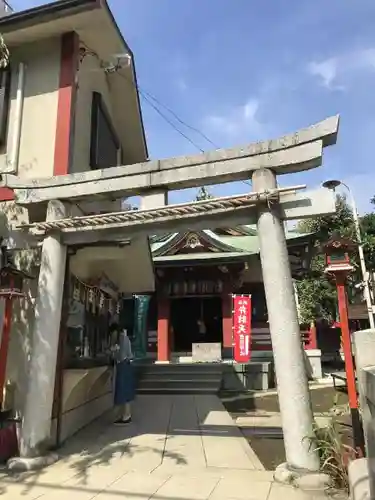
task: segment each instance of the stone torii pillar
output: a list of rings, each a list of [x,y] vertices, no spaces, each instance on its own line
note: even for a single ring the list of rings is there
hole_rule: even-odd
[[[258,208],[257,224],[263,279],[266,297],[276,376],[287,464],[286,468],[292,473],[293,470],[315,472],[319,471],[319,458],[317,453],[308,438],[313,436],[313,416],[309,394],[308,383],[303,354],[297,308],[294,292],[283,222],[278,213],[278,204],[274,205],[265,203]],[[260,169],[252,174],[253,191],[260,191],[277,188],[276,175],[271,169]]]
[[[67,252],[67,246],[61,243],[59,233],[52,232],[44,238],[42,247],[40,268],[38,280],[38,293],[35,304],[35,316],[33,328],[32,347],[28,383],[20,443],[20,458],[11,459],[8,465],[11,470],[27,470],[50,464],[58,458],[54,455],[43,455],[49,450],[51,433],[51,414],[53,402],[59,337]],[[65,206],[57,200],[48,202],[47,221],[53,221],[67,217]]]

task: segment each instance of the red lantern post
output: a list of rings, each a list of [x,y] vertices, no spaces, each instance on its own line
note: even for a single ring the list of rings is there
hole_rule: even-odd
[[[334,233],[324,246],[326,258],[326,266],[325,273],[334,278],[337,290],[341,332],[348,392],[348,396],[352,422],[354,448],[359,456],[364,456],[365,450],[363,429],[359,412],[355,373],[348,316],[348,304],[346,288],[346,283],[348,275],[352,272],[353,268],[350,262],[349,252],[353,251],[356,246],[350,239],[343,238]]]
[[[6,375],[6,368],[9,345],[12,320],[13,299],[23,296],[22,288],[23,284],[23,273],[16,269],[8,266],[1,269],[0,274],[0,298],[4,298],[5,302],[2,333],[0,347],[0,404],[2,408]]]

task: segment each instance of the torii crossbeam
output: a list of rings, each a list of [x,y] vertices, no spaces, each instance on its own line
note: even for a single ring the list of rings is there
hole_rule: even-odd
[[[204,185],[249,179],[253,172],[264,168],[270,169],[277,175],[299,172],[321,166],[323,147],[336,143],[339,121],[339,116],[334,116],[305,129],[278,139],[250,144],[241,148],[217,150],[193,156],[185,156],[110,168],[67,175],[29,180],[6,174],[1,175],[1,185],[14,190],[16,202],[25,206],[36,203],[46,202],[53,199],[68,200],[80,200],[95,196],[117,198],[144,194],[152,190],[174,190]]]

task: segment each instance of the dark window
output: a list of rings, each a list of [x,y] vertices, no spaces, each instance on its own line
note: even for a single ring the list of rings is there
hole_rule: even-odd
[[[97,92],[93,92],[91,118],[91,133],[90,156],[90,165],[91,169],[100,169],[118,166],[118,157],[121,146],[115,130],[112,124],[110,116],[101,95]]]
[[[9,65],[8,67],[0,70],[0,147],[2,148],[6,147],[7,135],[9,113],[10,103],[10,85],[11,73]]]

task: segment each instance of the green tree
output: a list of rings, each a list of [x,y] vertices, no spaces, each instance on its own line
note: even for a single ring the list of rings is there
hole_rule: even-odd
[[[355,239],[355,230],[352,210],[348,203],[345,195],[338,195],[336,197],[336,213],[332,215],[328,215],[310,219],[301,220],[297,226],[298,231],[302,233],[316,233],[318,238],[321,242],[327,240],[333,232],[338,232],[343,236],[353,239]]]
[[[208,191],[208,190],[205,186],[201,186],[203,187],[200,187],[196,196],[195,201],[201,201],[211,199],[215,197]]]
[[[361,231],[367,269],[372,272],[375,272],[375,212],[370,213],[366,214],[360,219]],[[372,205],[375,205],[375,196],[371,200]]]
[[[4,41],[3,37],[0,33],[0,68],[4,68],[8,66],[9,62],[9,51],[7,46]]]
[[[316,318],[335,319],[337,299],[335,286],[329,282],[324,273],[324,256],[316,252],[312,260],[311,269],[304,278],[296,284],[299,294],[301,321],[308,323]],[[301,233],[316,233],[316,249],[331,236],[332,232],[337,232],[341,235],[350,238],[355,241],[357,240],[352,210],[348,204],[345,196],[337,195],[336,200],[336,213],[332,215],[309,219],[300,222],[297,227]],[[361,235],[367,270],[375,273],[375,212],[370,212],[360,218]],[[354,266],[354,272],[349,276],[348,285],[349,301],[358,291],[353,285],[362,282],[363,278],[360,270],[358,252],[354,252],[351,256],[351,260]],[[375,205],[375,195],[371,200],[372,205]]]
[[[331,321],[335,319],[337,306],[337,298],[336,289],[333,283],[328,280],[324,273],[325,264],[324,259],[324,255],[319,250],[322,243],[328,240],[334,231],[344,236],[355,239],[355,229],[352,211],[345,196],[337,195],[336,200],[336,214],[330,215],[300,221],[297,227],[298,231],[302,233],[315,233],[316,237],[315,246],[315,250],[310,269],[307,273],[304,278],[297,282],[297,288],[299,297],[300,315],[301,322],[307,324],[319,318],[325,319]]]

